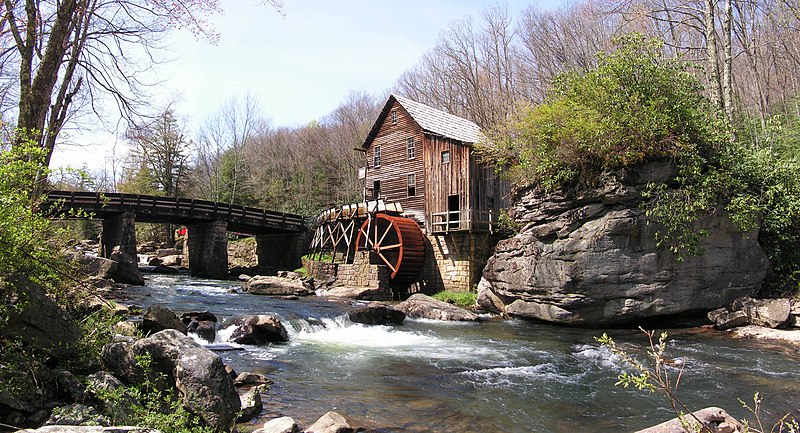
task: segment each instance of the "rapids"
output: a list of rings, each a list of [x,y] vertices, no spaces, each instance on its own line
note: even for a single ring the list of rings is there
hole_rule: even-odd
[[[132,303],[145,307],[159,302],[178,312],[209,310],[222,319],[236,315],[276,314],[290,333],[290,343],[260,347],[242,345],[243,350],[218,353],[235,370],[264,373],[275,382],[264,398],[264,411],[258,422],[286,414],[306,426],[331,409],[343,414],[352,424],[388,432],[478,433],[495,432],[626,432],[651,426],[674,416],[661,395],[614,386],[617,375],[627,368],[619,358],[593,340],[605,331],[627,350],[640,352],[647,342],[642,332],[631,330],[586,330],[522,321],[487,321],[476,325],[407,319],[401,327],[355,325],[344,316],[349,303],[314,297],[288,300],[231,292],[239,283],[177,276],[148,275],[146,286],[126,289]],[[748,414],[738,399],[750,401],[757,390],[763,395],[768,419],[800,410],[800,371],[797,367],[798,352],[748,341],[732,341],[720,333],[691,330],[670,330],[667,355],[685,362],[678,394],[691,409],[720,405],[739,419]],[[218,342],[225,342],[225,332],[218,333]]]

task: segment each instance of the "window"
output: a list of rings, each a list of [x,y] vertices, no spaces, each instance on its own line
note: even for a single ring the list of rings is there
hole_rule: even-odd
[[[373,159],[373,167],[377,168],[381,166],[381,146],[375,146],[374,150]]]
[[[450,163],[450,152],[449,150],[447,151],[443,151],[441,154],[441,162],[442,164],[446,164]]]
[[[416,195],[415,180],[415,173],[411,173],[407,175],[407,196],[409,197],[413,197]]]
[[[392,125],[398,124],[397,123],[397,112],[396,110],[392,110],[391,113],[391,121]]]
[[[415,158],[415,141],[413,137],[411,137],[407,139],[407,149],[408,159],[411,160]]]

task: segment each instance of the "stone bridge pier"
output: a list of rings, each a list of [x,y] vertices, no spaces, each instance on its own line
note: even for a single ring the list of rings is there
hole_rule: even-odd
[[[228,255],[227,222],[219,220],[187,225],[187,234],[184,258],[192,275],[211,278],[224,279],[228,278]]]
[[[132,212],[125,212],[114,215],[104,218],[102,222],[101,247],[100,255],[105,258],[110,258],[113,248],[119,246],[120,250],[128,255],[135,260],[137,260],[137,248],[135,224],[135,214]]]
[[[256,251],[259,267],[275,271],[280,270],[286,270],[291,271],[300,267],[302,255],[306,250],[310,242],[309,236],[307,232],[299,233],[265,234],[256,235],[257,246]]]

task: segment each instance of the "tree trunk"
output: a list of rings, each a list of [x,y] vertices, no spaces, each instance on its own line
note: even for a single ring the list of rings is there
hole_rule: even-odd
[[[733,98],[732,75],[732,64],[733,60],[732,51],[732,30],[731,26],[732,18],[732,7],[731,0],[725,0],[725,10],[722,23],[723,37],[723,50],[724,54],[723,77],[723,102],[727,121],[732,124],[733,120]]]
[[[720,73],[717,52],[715,24],[715,0],[705,0],[705,30],[708,76],[709,87],[711,92],[710,97],[712,101],[718,108],[722,108]]]

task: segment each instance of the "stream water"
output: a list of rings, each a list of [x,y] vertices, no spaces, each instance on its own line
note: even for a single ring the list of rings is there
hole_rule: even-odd
[[[144,307],[160,302],[176,311],[210,311],[222,319],[236,315],[276,314],[291,334],[289,343],[259,347],[244,346],[244,350],[219,353],[225,362],[237,370],[264,373],[275,382],[267,394],[260,423],[275,416],[291,416],[301,425],[308,425],[331,409],[343,414],[354,425],[380,429],[387,432],[452,432],[475,433],[498,432],[626,432],[648,427],[673,417],[661,395],[614,386],[618,374],[626,369],[623,363],[592,338],[606,332],[631,352],[646,347],[646,338],[640,331],[575,329],[524,321],[490,321],[474,324],[408,320],[400,327],[366,326],[349,322],[343,315],[351,305],[315,297],[285,300],[228,291],[239,283],[177,276],[148,275],[146,286],[127,290],[132,302]],[[769,420],[789,412],[800,413],[800,376],[798,352],[748,341],[732,341],[722,334],[695,330],[669,330],[668,355],[685,363],[678,394],[692,410],[714,405],[723,407],[739,419],[747,414],[738,399],[750,401],[755,391],[762,393]]]

